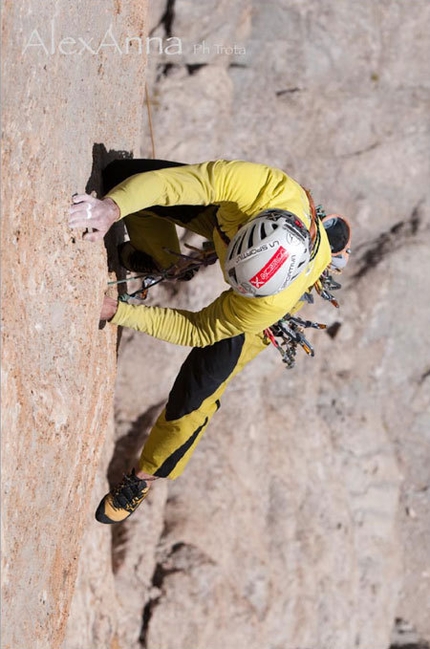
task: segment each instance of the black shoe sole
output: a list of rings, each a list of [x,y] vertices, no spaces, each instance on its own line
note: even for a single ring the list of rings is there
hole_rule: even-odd
[[[117,522],[122,522],[120,521],[114,521],[107,517],[104,511],[104,498],[103,498],[98,507],[95,513],[95,517],[98,522],[105,524],[114,524]]]

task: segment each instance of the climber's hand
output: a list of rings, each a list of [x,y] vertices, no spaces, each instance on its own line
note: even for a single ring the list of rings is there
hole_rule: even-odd
[[[111,319],[115,314],[117,310],[118,306],[118,301],[106,295],[105,294],[100,316],[100,321],[107,321]]]
[[[69,210],[69,226],[72,228],[88,228],[93,231],[88,232],[83,235],[83,238],[88,241],[97,241],[102,239],[115,221],[120,217],[120,211],[118,206],[112,199],[108,198],[100,200],[88,194],[75,194],[72,199],[73,203]]]

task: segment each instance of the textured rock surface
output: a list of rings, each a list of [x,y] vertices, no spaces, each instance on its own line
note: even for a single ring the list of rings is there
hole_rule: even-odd
[[[67,209],[73,192],[99,188],[99,165],[110,156],[103,150],[119,150],[124,144],[132,150],[140,140],[140,108],[143,92],[132,80],[142,75],[144,57],[120,56],[116,48],[100,46],[110,25],[114,38],[123,39],[131,28],[142,35],[145,25],[142,2],[131,2],[122,10],[119,2],[71,3],[3,3],[3,169],[2,275],[3,282],[2,473],[3,502],[2,515],[3,587],[2,646],[6,649],[56,649],[62,644],[75,581],[95,473],[106,433],[112,428],[112,400],[115,372],[116,332],[109,327],[98,331],[98,316],[107,276],[106,253],[103,245],[89,246],[67,227]],[[105,548],[100,542],[95,559],[108,562],[109,544],[104,536]],[[84,48],[83,41],[90,45],[93,51]],[[98,153],[92,167],[92,152]],[[127,100],[132,93],[136,101]]]
[[[339,312],[321,302],[307,312],[308,317],[339,327],[334,337],[318,331],[311,336],[318,352],[313,360],[302,355],[294,372],[285,372],[274,349],[266,351],[236,379],[183,477],[173,483],[157,484],[146,503],[127,524],[113,530],[96,527],[90,511],[67,636],[62,649],[220,649],[224,647],[286,649],[388,649],[393,643],[430,641],[429,508],[429,309],[427,279],[429,271],[429,88],[426,70],[430,41],[425,29],[430,8],[426,1],[319,3],[290,0],[262,3],[245,0],[200,3],[178,0],[151,4],[153,36],[161,38],[163,52],[150,52],[148,78],[151,91],[157,156],[190,162],[218,157],[253,159],[278,165],[312,189],[317,202],[349,215],[354,224],[354,255],[344,281]],[[92,442],[85,457],[88,486],[95,462],[101,457],[91,508],[113,480],[131,465],[187,351],[132,332],[122,333],[116,391],[116,440],[107,432],[104,450]],[[212,299],[224,286],[218,269],[210,268],[176,291],[160,286],[150,300],[197,310]],[[119,134],[105,125],[99,139],[113,148],[137,150],[126,119]],[[102,255],[82,246],[82,277],[98,272],[92,255]],[[69,517],[49,522],[70,542]],[[28,455],[28,448],[6,448],[7,461]],[[63,178],[69,177],[75,158],[56,180],[66,201]],[[42,446],[34,465],[49,464],[49,449]],[[181,40],[182,52],[165,50],[168,37]],[[147,127],[142,149],[147,155],[152,148]],[[81,308],[92,310],[96,299],[81,300]],[[7,436],[7,444],[22,445],[22,438]],[[62,564],[68,565],[70,546],[65,544]],[[141,110],[136,95],[127,110]],[[77,186],[86,180],[80,176],[74,166]],[[80,151],[79,160],[88,159],[90,151]],[[102,407],[109,408],[109,386]],[[72,322],[80,331],[78,317],[74,311]],[[96,336],[114,336],[108,328]],[[114,101],[126,102],[120,91]],[[52,204],[61,205],[54,191]],[[100,295],[105,275],[100,273]]]

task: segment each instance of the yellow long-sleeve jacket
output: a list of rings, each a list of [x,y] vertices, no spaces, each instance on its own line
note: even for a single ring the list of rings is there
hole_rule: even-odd
[[[281,170],[251,162],[218,160],[199,164],[174,167],[138,174],[130,177],[107,194],[120,208],[120,218],[152,206],[199,205],[218,204],[217,220],[220,228],[230,240],[242,225],[265,209],[274,208],[289,210],[295,214],[309,227],[311,222],[309,202],[305,192],[300,185]],[[120,302],[112,322],[138,330],[160,339],[179,345],[203,347],[242,333],[260,333],[288,313],[297,310],[301,296],[311,287],[331,261],[330,247],[324,227],[318,223],[319,231],[309,265],[287,288],[273,296],[261,298],[250,298],[242,296],[230,289],[226,290],[209,305],[198,312],[149,306],[135,306]],[[214,228],[213,237],[214,244],[223,270],[227,248],[218,231]]]

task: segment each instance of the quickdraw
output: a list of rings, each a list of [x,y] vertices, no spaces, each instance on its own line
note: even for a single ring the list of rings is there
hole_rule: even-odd
[[[288,369],[292,369],[295,365],[297,346],[302,347],[307,354],[313,357],[315,353],[313,347],[304,335],[303,330],[307,328],[325,329],[327,325],[305,320],[288,314],[274,325],[265,330],[265,334],[270,341],[278,350],[282,356],[282,360],[286,365]]]
[[[295,366],[296,354],[299,345],[306,353],[312,357],[315,355],[314,348],[304,335],[304,329],[311,328],[322,330],[327,328],[326,324],[317,323],[309,320],[304,320],[296,316],[286,314],[283,318],[264,331],[265,335],[269,340],[281,354],[282,358],[282,362],[286,364],[287,369],[291,369]],[[322,298],[328,300],[334,307],[339,308],[339,304],[329,291],[341,288],[340,284],[334,281],[328,271],[324,271],[323,275],[320,278],[314,285],[317,292]],[[314,302],[313,296],[310,289],[302,298],[302,301],[310,303]]]

